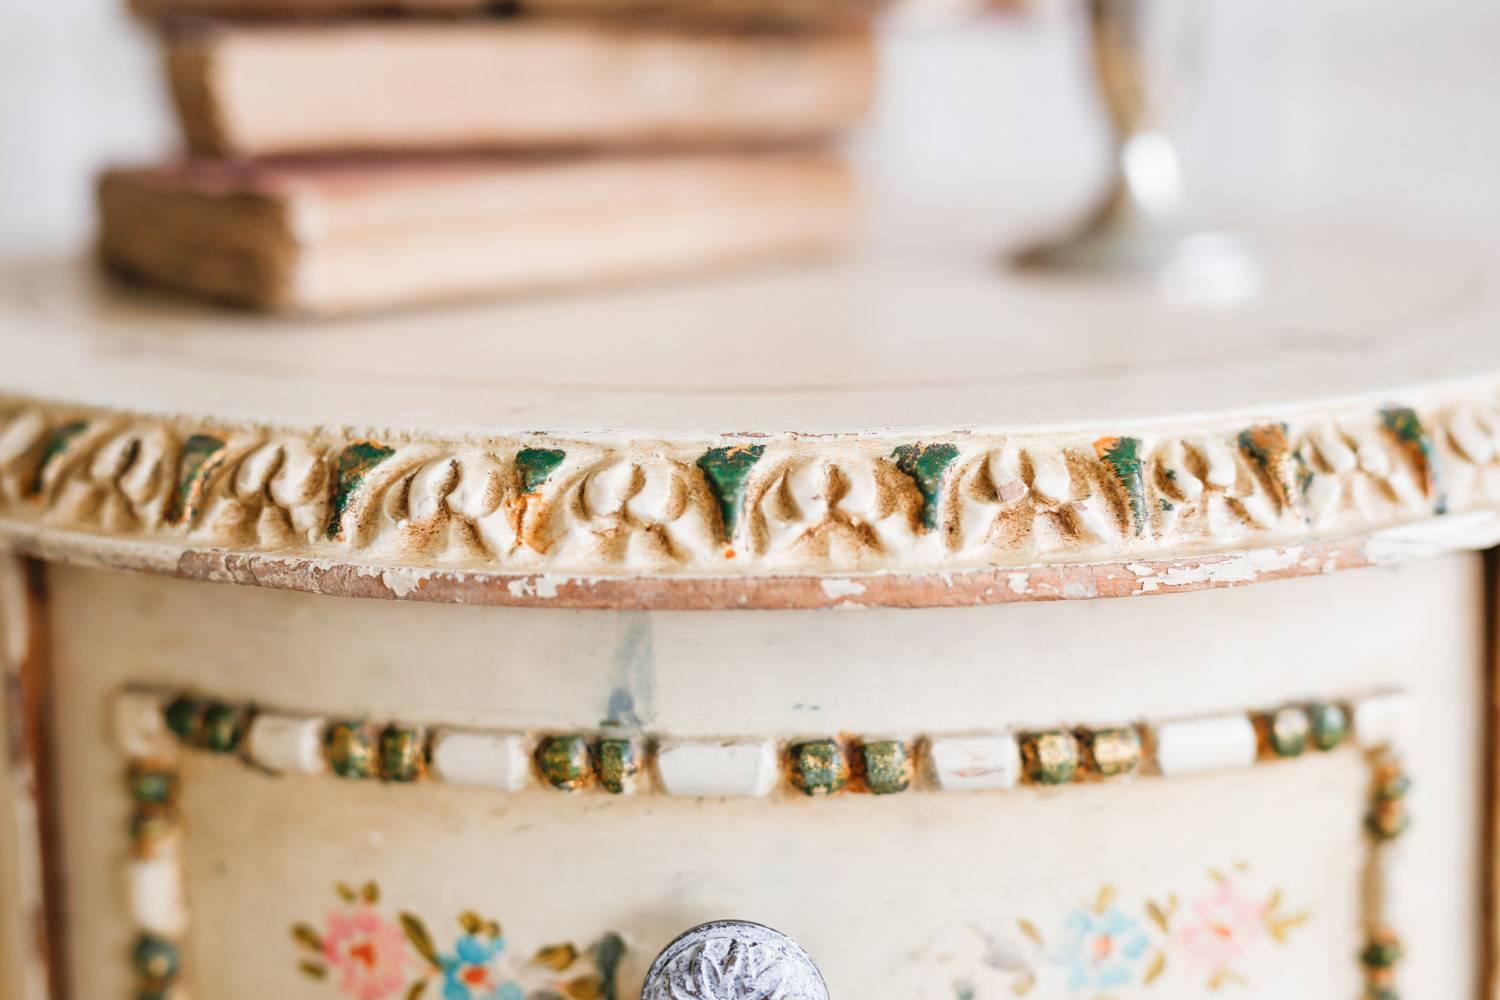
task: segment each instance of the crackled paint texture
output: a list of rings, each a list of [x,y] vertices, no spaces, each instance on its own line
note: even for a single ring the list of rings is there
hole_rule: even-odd
[[[921,522],[926,529],[933,530],[937,526],[941,510],[939,501],[944,478],[948,469],[959,455],[956,445],[948,443],[924,444],[898,446],[891,455],[898,470],[912,479],[916,484],[923,499]]]
[[[212,476],[222,465],[227,454],[226,444],[222,439],[206,434],[194,434],[184,443],[179,459],[176,483],[166,514],[167,522],[177,524],[190,521],[195,517]]]
[[[343,530],[343,517],[368,474],[395,453],[395,449],[368,440],[349,444],[338,456],[330,516],[326,534],[331,539],[341,537]]]

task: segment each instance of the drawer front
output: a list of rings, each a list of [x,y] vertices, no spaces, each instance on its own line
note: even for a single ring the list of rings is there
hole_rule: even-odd
[[[745,614],[512,611],[349,601],[60,569],[50,579],[71,958],[84,996],[166,993],[211,998],[442,997],[446,1000],[635,997],[656,954],[685,928],[722,917],[757,921],[787,932],[818,963],[832,997],[1199,996],[1212,987],[1268,998],[1355,996],[1398,975],[1430,995],[1463,996],[1476,975],[1482,676],[1478,559],[1459,556],[1404,568],[1149,600],[910,612]],[[708,973],[708,996],[730,995],[732,977]]]

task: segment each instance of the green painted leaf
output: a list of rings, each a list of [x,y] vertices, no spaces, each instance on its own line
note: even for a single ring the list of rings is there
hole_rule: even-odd
[[[736,445],[709,449],[697,461],[697,466],[704,474],[710,488],[718,502],[723,526],[723,538],[727,543],[734,538],[740,516],[745,487],[751,470],[763,455],[764,445]]]
[[[516,465],[521,474],[522,488],[524,493],[535,493],[566,458],[566,452],[558,449],[546,449],[528,448],[518,451],[516,458]]]
[[[441,963],[435,946],[422,920],[409,912],[403,912],[398,915],[400,923],[408,939],[418,954],[434,967],[440,967]]]
[[[898,446],[891,455],[898,470],[911,478],[916,484],[923,499],[921,519],[923,526],[929,530],[936,529],[940,515],[939,502],[943,479],[949,467],[958,458],[958,448],[950,443],[919,444]]]

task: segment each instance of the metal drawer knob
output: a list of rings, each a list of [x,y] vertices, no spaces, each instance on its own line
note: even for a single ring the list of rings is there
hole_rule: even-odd
[[[715,921],[693,928],[672,941],[653,962],[642,991],[642,1000],[828,1000],[827,988],[812,958],[792,939],[766,926],[746,921]]]

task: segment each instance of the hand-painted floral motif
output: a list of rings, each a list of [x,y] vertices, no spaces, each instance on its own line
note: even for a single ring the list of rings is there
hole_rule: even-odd
[[[372,888],[345,906],[329,912],[321,938],[321,954],[326,966],[336,977],[339,990],[354,1000],[383,1000],[405,987],[411,966],[404,935],[400,927],[383,919],[373,907],[376,897]]]
[[[499,923],[468,910],[457,919],[459,931],[449,948],[439,948],[422,918],[404,911],[393,922],[377,913],[380,891],[373,881],[357,891],[342,884],[337,887],[344,906],[330,913],[321,932],[308,923],[293,926],[293,939],[311,954],[300,962],[301,971],[316,979],[332,978],[339,991],[352,1000],[383,1000],[404,992],[404,1000],[419,1000],[432,985],[444,1000],[616,1000],[616,975],[626,947],[619,935],[607,934],[583,951],[569,943],[545,946],[528,959],[520,960],[510,953]]]
[[[1211,870],[1212,887],[1183,904],[1175,893],[1129,905],[1120,900],[1113,886],[1103,886],[1092,901],[1065,914],[1056,936],[1047,935],[1035,921],[1020,918],[1015,925],[1018,935],[980,933],[986,947],[977,964],[1005,977],[1004,991],[978,990],[972,976],[953,982],[954,1000],[993,1000],[1005,995],[1024,996],[1040,986],[1046,994],[1100,1000],[1151,987],[1177,968],[1176,978],[1191,974],[1212,989],[1244,982],[1258,948],[1286,942],[1289,931],[1306,921],[1308,913],[1284,913],[1279,889],[1263,896],[1249,891],[1248,867],[1237,865],[1232,876]]]
[[[1067,970],[1066,988],[1071,991],[1086,989],[1111,989],[1129,985],[1137,979],[1137,966],[1148,950],[1150,943],[1140,921],[1112,905],[1101,908],[1081,908],[1069,914],[1064,925],[1065,942],[1055,959]]]

